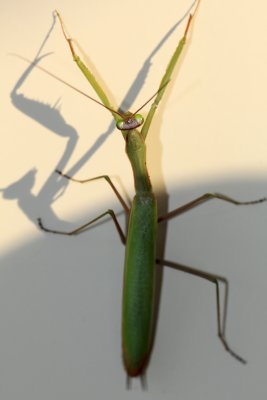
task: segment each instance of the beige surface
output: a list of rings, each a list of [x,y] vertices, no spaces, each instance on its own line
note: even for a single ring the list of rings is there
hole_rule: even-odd
[[[119,212],[120,208],[104,182],[85,187],[69,186],[64,195],[52,203],[57,194],[53,172],[64,153],[71,131],[73,148],[68,154],[67,170],[80,160],[88,149],[92,150],[86,163],[82,163],[76,177],[85,178],[105,173],[120,177],[123,186],[132,195],[132,176],[124,151],[124,144],[119,132],[110,129],[110,114],[35,69],[23,84],[19,91],[25,98],[57,106],[67,126],[57,134],[35,121],[37,110],[30,104],[31,119],[10,103],[10,93],[28,64],[7,54],[13,52],[33,60],[50,27],[55,1],[38,2],[26,0],[22,2],[11,2],[1,6],[2,75],[1,94],[1,195],[1,222],[2,284],[0,317],[4,325],[1,364],[7,384],[0,388],[4,399],[37,399],[71,399],[75,393],[81,399],[93,393],[93,399],[132,397],[137,394],[124,393],[124,377],[120,361],[120,295],[121,285],[123,252],[110,222],[77,239],[46,237],[35,227],[36,216],[42,216],[50,226],[59,227],[61,221],[73,221],[73,225],[61,224],[63,228],[77,225],[112,207]],[[151,130],[148,140],[148,159],[151,177],[156,186],[166,185],[170,196],[171,209],[209,190],[220,191],[244,199],[256,198],[267,194],[267,170],[266,141],[267,45],[266,2],[219,1],[203,0],[190,35],[190,40],[175,78],[170,84],[167,97]],[[244,369],[225,355],[215,336],[214,293],[203,285],[203,304],[196,310],[199,295],[195,280],[185,278],[192,295],[178,296],[173,272],[167,272],[158,338],[148,376],[151,398],[182,398],[219,399],[232,398],[249,399],[257,393],[267,392],[262,367],[266,359],[266,294],[266,206],[240,210],[222,205],[210,205],[172,223],[167,248],[169,258],[228,276],[233,284],[229,334],[238,350],[253,361]],[[60,0],[57,5],[72,36],[78,39],[118,105],[121,101],[148,57],[164,36],[190,6],[190,1],[143,2],[100,0],[96,2],[78,0],[74,3]],[[42,53],[54,53],[43,60],[42,65],[67,81],[94,95],[73,63],[57,23],[46,43]],[[157,53],[148,59],[151,64],[144,85],[139,78],[133,87],[140,92],[130,110],[138,108],[155,90],[185,25],[185,20]],[[24,179],[20,185],[12,185],[34,168],[35,182],[31,192]],[[183,309],[182,302],[175,313],[177,301],[193,304],[191,311]],[[186,342],[188,332],[196,331],[196,337]],[[207,307],[211,323],[203,324]],[[185,313],[193,313],[191,329]],[[184,328],[178,333],[179,317]],[[25,329],[21,335],[20,319]],[[25,105],[20,96],[15,99]],[[75,141],[75,130],[80,137]],[[105,240],[104,250],[100,239]]]

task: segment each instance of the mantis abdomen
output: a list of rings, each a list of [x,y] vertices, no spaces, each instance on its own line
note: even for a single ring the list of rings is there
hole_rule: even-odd
[[[135,196],[132,204],[128,232],[126,250],[124,278],[123,299],[122,331],[123,345],[123,356],[126,369],[129,376],[136,376],[140,374],[145,366],[150,352],[151,344],[153,311],[155,262],[155,251],[157,219],[157,209],[156,200],[154,194],[150,192],[144,192]]]

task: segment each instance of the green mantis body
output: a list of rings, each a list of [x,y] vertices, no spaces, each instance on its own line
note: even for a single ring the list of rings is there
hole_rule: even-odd
[[[126,151],[133,168],[134,174],[136,193],[132,203],[129,224],[126,248],[124,280],[123,299],[122,333],[123,341],[123,353],[126,370],[131,377],[140,374],[142,371],[150,351],[153,308],[155,259],[156,255],[156,244],[157,210],[156,198],[153,193],[148,174],[145,161],[146,150],[144,141],[142,135],[136,130],[128,131],[126,146]]]
[[[224,195],[208,193],[162,217],[158,217],[156,200],[149,177],[146,162],[146,149],[145,140],[153,117],[166,88],[166,84],[170,79],[175,66],[185,44],[188,31],[193,16],[190,15],[184,34],[169,63],[165,74],[162,79],[157,94],[141,130],[131,128],[140,126],[144,119],[138,114],[125,113],[121,119],[121,114],[114,111],[106,95],[92,74],[76,54],[73,47],[71,39],[66,36],[62,21],[58,13],[62,27],[64,35],[70,47],[74,60],[89,82],[106,108],[110,110],[125,141],[126,147],[126,152],[132,167],[136,193],[129,210],[108,177],[104,176],[88,179],[87,181],[103,178],[109,183],[129,216],[127,242],[112,210],[109,210],[83,226],[71,232],[63,232],[45,228],[39,219],[39,226],[46,231],[61,234],[76,234],[105,215],[110,214],[122,239],[126,244],[123,295],[122,320],[122,338],[123,358],[126,371],[129,377],[143,375],[151,352],[154,302],[157,223],[178,215],[208,200],[215,198],[235,204],[253,204],[267,200],[263,199],[251,202],[239,202]],[[223,320],[221,324],[219,297],[219,280],[226,284],[222,277],[216,276],[163,260],[158,260],[158,264],[163,264],[198,276],[216,284],[217,302],[218,334],[226,350],[241,362],[245,361],[230,349],[224,337],[226,307],[223,313]]]
[[[57,14],[60,19],[64,35],[68,42],[75,62],[93,87],[106,108],[111,111],[117,123],[117,128],[121,130],[126,144],[126,151],[133,170],[136,194],[132,202],[130,212],[126,246],[123,293],[122,330],[122,342],[124,365],[129,376],[137,376],[142,374],[148,361],[151,347],[152,335],[155,276],[156,236],[158,217],[156,200],[149,177],[146,162],[146,152],[145,139],[154,114],[163,94],[186,40],[186,36],[192,17],[190,16],[185,33],[176,50],[161,81],[160,88],[141,131],[131,128],[143,124],[143,118],[138,114],[126,113],[122,119],[118,117],[118,113],[113,111],[106,95],[91,73],[74,51],[71,40],[66,36],[63,24],[59,14]],[[39,224],[43,230],[51,231],[43,227],[39,219]],[[62,233],[57,231],[51,232]]]

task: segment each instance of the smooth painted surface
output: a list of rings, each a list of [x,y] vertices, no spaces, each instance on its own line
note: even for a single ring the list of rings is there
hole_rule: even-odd
[[[88,399],[119,398],[188,399],[202,398],[223,400],[229,398],[249,400],[266,396],[266,296],[267,288],[266,255],[267,207],[239,208],[214,202],[193,211],[170,223],[167,240],[166,258],[226,276],[230,282],[230,291],[227,336],[231,345],[250,362],[245,366],[240,365],[224,352],[216,336],[215,289],[207,283],[174,271],[165,270],[159,323],[154,352],[148,372],[149,393],[141,393],[139,381],[133,382],[133,392],[125,392],[125,377],[121,363],[121,307],[124,251],[110,221],[77,238],[57,238],[43,235],[36,227],[35,219],[41,215],[49,226],[64,229],[77,226],[112,206],[117,212],[121,210],[105,181],[86,186],[68,185],[52,173],[59,166],[67,172],[73,168],[76,177],[85,178],[106,173],[118,176],[131,195],[133,180],[120,133],[115,131],[108,114],[37,71],[33,71],[10,102],[11,91],[28,66],[7,53],[18,53],[33,60],[52,23],[52,10],[56,5],[61,12],[69,31],[85,49],[118,105],[141,70],[128,99],[127,108],[138,91],[132,110],[136,109],[156,90],[167,61],[184,29],[181,25],[158,52],[153,50],[190,5],[188,1],[157,3],[150,1],[133,4],[129,1],[100,1],[91,4],[86,1],[35,2],[28,1],[5,3],[1,8],[2,66],[1,188],[0,351],[0,395],[6,399]],[[180,68],[148,137],[148,163],[151,180],[156,185],[165,184],[170,196],[171,209],[207,191],[220,191],[244,200],[267,195],[266,123],[267,61],[266,2],[218,2],[203,0]],[[57,24],[42,51],[54,53],[42,60],[42,65],[81,88],[86,88],[86,82],[76,69]],[[134,18],[134,29],[127,29]],[[57,197],[66,188],[64,196]]]

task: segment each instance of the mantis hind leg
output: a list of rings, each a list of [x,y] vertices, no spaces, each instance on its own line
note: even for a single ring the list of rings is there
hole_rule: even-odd
[[[227,309],[229,286],[227,279],[221,276],[205,272],[186,266],[176,263],[164,260],[157,260],[157,263],[163,265],[194,275],[207,280],[215,284],[216,290],[217,325],[218,336],[224,347],[234,358],[243,363],[247,362],[230,348],[225,337],[226,321]],[[194,208],[195,207],[213,199],[217,199],[231,203],[235,205],[253,205],[265,202],[267,198],[261,198],[257,200],[249,201],[240,201],[219,193],[207,193],[177,208],[163,216],[158,217],[158,223],[168,220]],[[220,282],[225,285],[224,300],[221,314],[220,295],[220,288],[219,284]]]
[[[163,216],[158,217],[158,222],[160,222],[168,220],[194,208],[195,207],[200,205],[208,201],[213,199],[217,199],[231,203],[235,205],[253,205],[265,202],[267,201],[266,197],[251,201],[239,201],[223,194],[217,193],[207,193],[203,195],[184,205],[177,208]]]
[[[218,336],[226,351],[237,360],[245,365],[246,361],[234,351],[230,347],[225,337],[226,324],[227,312],[228,300],[229,288],[229,284],[226,278],[221,276],[198,270],[194,268],[183,265],[173,262],[165,260],[156,260],[157,264],[163,265],[180,271],[194,275],[207,280],[215,284],[216,290],[216,303],[217,325],[217,330]],[[225,288],[224,293],[224,299],[222,309],[221,313],[220,294],[220,288],[219,283],[223,283]]]
[[[124,245],[126,242],[126,237],[122,230],[122,229],[119,223],[113,210],[107,210],[107,211],[90,221],[75,229],[71,231],[62,231],[50,229],[45,227],[42,222],[41,218],[38,218],[38,224],[41,230],[45,231],[46,232],[57,234],[69,236],[75,235],[83,232],[92,224],[109,214],[111,217],[114,223],[119,235],[122,242]]]

